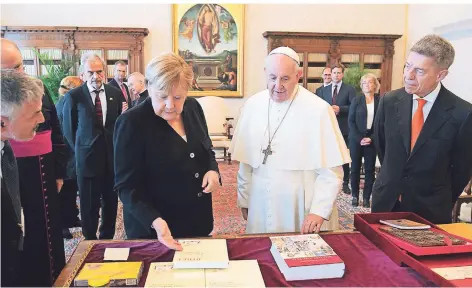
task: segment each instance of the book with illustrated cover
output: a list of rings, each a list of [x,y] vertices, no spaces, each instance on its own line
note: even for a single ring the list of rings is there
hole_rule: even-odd
[[[110,287],[117,286],[137,286],[142,275],[143,266],[143,262],[109,262],[107,263],[86,263],[74,280],[74,286],[81,287],[89,287],[89,281],[100,279],[110,280],[108,284]]]
[[[394,227],[400,229],[410,230],[419,229],[427,229],[431,228],[431,226],[426,224],[420,223],[406,219],[396,219],[394,220],[380,220],[380,223]]]
[[[270,250],[280,270],[287,281],[299,280],[316,279],[341,278],[344,275],[345,265],[343,261],[327,243],[317,234],[311,234],[309,235],[283,236],[277,237],[269,237],[272,242],[272,246]]]
[[[174,264],[171,262],[159,262],[151,264],[146,281],[145,286],[154,288],[161,287],[249,287],[265,287],[265,285],[258,265],[257,260],[236,260],[229,262],[228,268],[218,269],[174,269]]]
[[[468,243],[461,239],[456,238],[452,236],[446,235],[430,230],[405,230],[399,229],[392,227],[382,226],[378,229],[407,242],[416,246],[423,247],[443,246],[454,245],[462,245]]]
[[[184,239],[179,241],[183,249],[182,251],[176,251],[173,259],[174,267],[175,269],[190,268],[228,268],[229,262],[226,239]]]

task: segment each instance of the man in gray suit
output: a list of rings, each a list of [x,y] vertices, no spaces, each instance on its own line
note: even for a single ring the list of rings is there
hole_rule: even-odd
[[[21,72],[10,69],[1,69],[1,171],[0,175],[1,181],[1,232],[2,236],[1,243],[1,281],[0,286],[18,286],[20,274],[19,266],[20,252],[23,248],[23,239],[24,231],[21,208],[19,188],[19,180],[17,164],[12,149],[8,140],[25,141],[31,140],[35,136],[38,125],[44,122],[44,117],[41,111],[42,107],[43,87],[42,82]]]
[[[355,88],[349,84],[343,83],[342,79],[343,79],[345,67],[341,63],[331,66],[331,74],[332,82],[329,86],[323,87],[319,96],[331,105],[336,115],[340,129],[346,143],[348,143],[348,137],[349,133],[348,124],[348,115],[351,102],[356,96]],[[350,194],[351,191],[348,185],[349,181],[349,163],[342,166],[344,171],[343,183],[343,187],[342,189],[345,194]]]

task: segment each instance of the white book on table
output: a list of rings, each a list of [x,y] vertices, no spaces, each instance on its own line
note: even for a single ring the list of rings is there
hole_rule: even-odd
[[[182,245],[183,251],[176,251],[173,259],[174,267],[175,269],[202,268],[228,268],[229,264],[228,252],[227,250],[226,239],[183,239],[178,241]]]
[[[235,260],[229,262],[229,267],[226,269],[205,269],[206,287],[210,287],[214,288],[219,287],[265,287],[265,285],[257,260]]]
[[[151,263],[146,281],[144,287],[151,287],[155,288],[160,287],[205,287],[205,278],[204,269],[174,269],[172,262],[154,262],[156,263]]]
[[[173,262],[161,262],[151,263],[145,285],[144,287],[154,288],[163,287],[206,287],[210,288],[223,287],[265,287],[264,283],[257,260],[235,260],[229,262],[228,268],[220,269],[175,269]]]

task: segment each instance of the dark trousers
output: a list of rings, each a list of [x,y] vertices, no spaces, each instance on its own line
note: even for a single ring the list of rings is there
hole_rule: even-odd
[[[76,202],[77,198],[77,193],[78,189],[77,180],[75,179],[66,179],[59,194],[60,198],[61,208],[62,224],[62,228],[69,228],[74,227],[74,225],[78,216],[79,212]]]
[[[348,185],[349,181],[350,170],[350,166],[349,163],[342,165],[344,173],[343,180],[343,185]],[[346,144],[347,146],[349,142],[348,138],[348,135],[343,135],[344,140]]]
[[[363,199],[369,200],[371,195],[373,186],[375,179],[375,174],[376,152],[374,145],[361,146],[359,141],[351,140],[349,144],[350,154],[352,162],[351,165],[351,184],[352,196],[358,198],[359,196],[360,173],[362,162],[362,157],[364,157],[364,164],[365,180],[363,194]]]
[[[101,221],[99,229],[99,239],[113,239],[115,232],[116,218],[117,214],[118,198],[117,193],[113,192],[114,180],[113,171],[107,171],[104,176],[88,177],[78,176],[78,181],[80,201],[81,221],[83,234],[86,240],[95,240],[97,239],[96,235],[98,226],[100,207],[101,209]]]
[[[22,273],[20,263],[21,255],[21,251],[18,250],[17,247],[12,247],[6,240],[2,239],[2,243],[1,245],[2,249],[1,256],[1,270],[0,287],[22,287],[21,275]],[[18,242],[14,244],[17,246]]]

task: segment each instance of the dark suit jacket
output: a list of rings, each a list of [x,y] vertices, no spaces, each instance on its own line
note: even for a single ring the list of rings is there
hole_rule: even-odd
[[[315,91],[315,94],[319,96],[324,99],[322,96],[323,94],[324,87],[325,87],[323,83],[322,86],[318,87]]]
[[[349,109],[352,99],[354,99],[356,95],[355,88],[348,84],[343,82],[338,92],[335,105],[340,106],[340,111],[338,115],[336,115],[341,132],[343,136],[348,136],[349,132],[348,123],[348,119]],[[332,100],[332,83],[322,89],[321,95],[316,94],[326,101],[331,105],[333,105]]]
[[[66,157],[67,157],[66,172],[66,177],[63,179],[76,179],[76,163],[75,159],[74,148],[69,146],[70,145],[66,144],[67,148]],[[62,129],[63,125],[63,110],[65,97],[60,97],[57,103],[56,104],[57,115]],[[66,142],[68,141],[63,140]]]
[[[351,104],[348,117],[349,131],[349,139],[356,143],[360,143],[361,139],[365,137],[369,137],[373,134],[374,124],[376,123],[372,123],[371,129],[367,130],[367,107],[366,100],[364,95],[359,95],[352,100]],[[380,99],[379,95],[376,94],[374,97],[374,117],[377,112],[378,106]]]
[[[19,265],[19,251],[23,249],[23,234],[21,228],[21,210],[19,186],[19,179],[17,165],[13,152],[8,141],[5,141],[4,153],[2,158],[1,197],[1,233],[2,237],[1,242],[1,270],[2,274],[1,279],[1,283],[2,287],[7,286],[14,286],[18,285],[18,277],[20,274]]]
[[[213,228],[213,221],[211,193],[202,193],[202,181],[205,174],[210,170],[219,171],[208,133],[203,111],[196,99],[188,97],[185,103],[182,115],[188,142],[185,142],[165,120],[155,115],[150,97],[146,99],[143,103],[123,113],[117,120],[114,139],[115,147],[115,187],[123,204],[123,210],[125,229],[128,238],[156,238],[156,233],[151,227],[152,223],[156,218],[161,217],[166,221],[174,237],[208,236]]]
[[[401,210],[414,212],[434,223],[451,223],[451,209],[472,175],[472,105],[458,97],[442,86],[437,98],[426,120],[412,152],[410,148],[412,111],[412,95],[407,93],[403,88],[388,93],[381,99],[375,121],[374,140],[382,167],[373,188],[373,199],[372,212],[388,212],[392,210],[400,194],[402,193]]]
[[[147,89],[138,95],[141,96],[137,99],[133,101],[133,107],[143,102],[144,102],[145,99],[148,98],[149,94],[148,95],[148,91]]]
[[[101,175],[105,172],[107,167],[111,172],[113,168],[113,136],[115,121],[121,113],[123,95],[120,90],[110,85],[104,84],[107,104],[107,109],[105,126],[101,127],[97,122],[95,108],[86,83],[70,91],[64,96],[63,119],[63,133],[69,145],[74,148],[76,159],[76,163],[77,175],[81,175],[84,177],[95,177]]]
[[[123,94],[119,85],[115,79],[112,79],[112,80],[108,82],[108,84],[113,86],[119,90],[121,92],[122,96],[122,102],[125,102],[125,98]],[[129,90],[126,84],[124,82],[123,85],[125,88],[127,94],[127,98],[128,100],[126,101],[128,105],[128,107],[132,108],[132,103]]]

